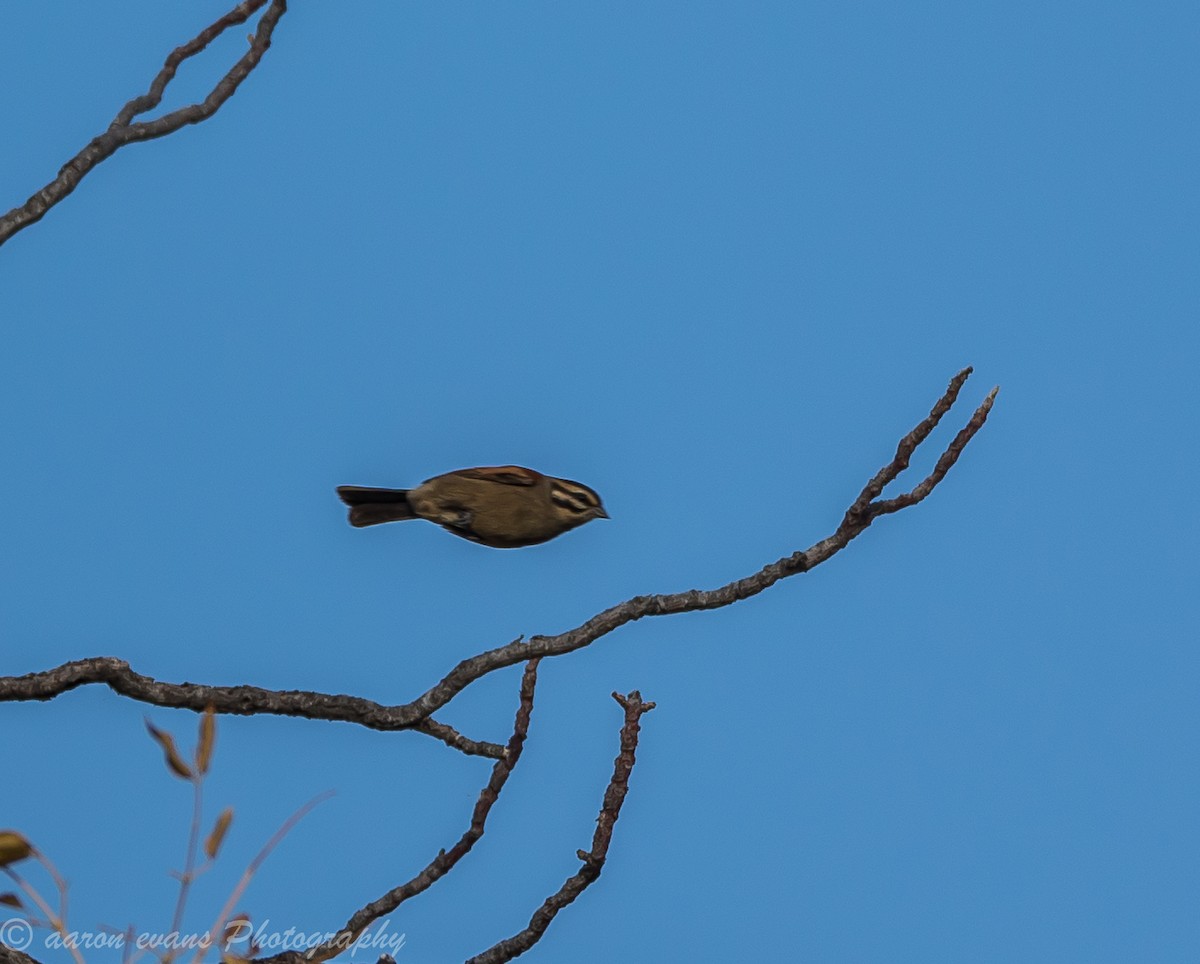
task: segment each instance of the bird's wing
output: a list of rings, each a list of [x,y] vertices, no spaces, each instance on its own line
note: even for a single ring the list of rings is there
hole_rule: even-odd
[[[518,466],[508,466],[478,467],[461,470],[450,474],[460,476],[464,478],[495,482],[499,484],[521,486],[533,486],[544,476],[534,470]]]

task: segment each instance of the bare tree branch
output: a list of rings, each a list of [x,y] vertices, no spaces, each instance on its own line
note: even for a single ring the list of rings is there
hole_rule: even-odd
[[[56,178],[22,204],[0,217],[0,246],[21,230],[37,222],[53,207],[69,195],[95,166],[128,144],[166,136],[187,125],[199,123],[211,117],[233,94],[258,64],[269,47],[274,29],[287,8],[287,0],[272,0],[260,19],[247,51],[217,83],[203,101],[183,107],[150,121],[134,122],[134,118],[157,107],[181,63],[199,53],[228,28],[245,22],[266,4],[268,0],[245,0],[186,43],[172,51],[146,93],[130,100],[120,111],[104,133],[99,135],[61,168]]]
[[[533,915],[528,926],[517,934],[500,942],[469,960],[466,964],[502,964],[524,953],[540,940],[558,912],[571,903],[600,876],[611,841],[613,830],[628,790],[629,777],[635,764],[641,716],[655,708],[654,702],[644,702],[636,689],[627,696],[612,694],[625,711],[625,721],[620,734],[620,751],[614,763],[614,772],[604,796],[591,849],[576,852],[583,865],[580,870],[565,881],[558,891],[551,895]]]
[[[534,636],[527,642],[516,641],[462,661],[442,680],[411,703],[393,708],[398,715],[421,719],[443,707],[469,684],[492,672],[534,656],[557,656],[585,647],[622,626],[642,618],[719,608],[756,595],[787,577],[806,572],[831,558],[870,526],[876,517],[919,503],[932,492],[960,456],[966,445],[985,423],[999,389],[992,390],[940,458],[932,474],[912,490],[893,499],[876,502],[884,487],[907,467],[912,453],[951,407],[972,370],[968,367],[956,375],[927,418],[900,441],[896,455],[865,487],[831,536],[762,568],[759,572],[716,589],[636,597],[603,611],[576,628],[554,636]]]
[[[408,881],[394,888],[354,913],[343,927],[332,939],[303,953],[287,952],[260,960],[260,964],[298,964],[328,960],[348,948],[371,923],[396,909],[403,902],[425,891],[453,868],[484,835],[486,819],[520,758],[530,723],[536,684],[539,659],[535,658],[527,662],[520,686],[520,700],[512,734],[504,751],[505,756],[494,764],[490,777],[475,805],[469,827],[449,851],[443,850],[419,873]]]
[[[244,715],[267,713],[350,722],[378,730],[418,729],[463,752],[496,758],[490,778],[475,806],[470,826],[450,851],[441,851],[419,874],[355,912],[334,939],[303,955],[294,951],[263,960],[272,964],[298,964],[331,958],[350,945],[373,922],[431,886],[457,864],[483,835],[485,822],[520,755],[528,731],[538,662],[542,657],[562,655],[589,645],[620,627],[644,617],[719,608],[760,593],[782,579],[809,570],[832,557],[883,515],[920,503],[939,484],[986,421],[999,389],[992,390],[939,458],[931,474],[907,492],[885,500],[881,494],[908,466],[913,453],[949,411],[971,372],[969,368],[956,375],[927,417],[899,442],[895,456],[864,486],[833,534],[746,577],[712,590],[635,597],[610,608],[565,633],[516,641],[462,661],[436,685],[410,703],[390,707],[356,697],[301,691],[275,691],[249,686],[212,686],[166,683],[135,673],[124,660],[102,657],[69,662],[51,670],[14,677],[0,677],[0,701],[48,700],[79,686],[102,682],[121,695],[154,705]],[[620,753],[603,803],[591,851],[578,853],[584,866],[543,903],[524,930],[471,959],[476,964],[513,960],[540,939],[559,910],[571,903],[601,872],[633,766],[641,715],[653,708],[636,691],[625,697],[614,694],[625,710]],[[513,734],[506,747],[471,740],[430,716],[475,680],[522,661],[527,662]],[[146,109],[139,101],[126,106],[119,121]],[[31,964],[29,958],[9,954],[0,964]]]
[[[780,580],[807,571],[831,558],[870,526],[876,518],[919,503],[934,490],[987,419],[998,390],[992,390],[938,460],[932,473],[909,492],[880,501],[883,489],[909,465],[910,457],[951,407],[971,372],[969,367],[956,375],[929,415],[899,442],[895,457],[868,482],[833,534],[808,548],[774,562],[754,574],[713,590],[636,597],[603,611],[576,628],[554,636],[535,636],[526,642],[519,640],[464,660],[432,688],[408,704],[386,706],[357,697],[302,691],[274,691],[251,686],[214,686],[164,683],[134,672],[125,661],[105,656],[69,662],[51,670],[15,677],[0,677],[0,701],[47,700],[81,685],[104,683],[120,694],[149,704],[202,711],[211,704],[219,713],[247,715],[265,713],[349,722],[384,731],[414,729],[428,734],[465,753],[501,759],[505,749],[496,744],[472,740],[430,717],[471,683],[485,675],[534,657],[558,656],[585,647],[630,622],[646,617],[720,608],[760,593]]]
[[[0,943],[0,964],[41,964],[36,959],[22,952]]]
[[[457,731],[454,727],[437,721],[430,717],[418,723],[414,728],[418,731],[437,738],[449,746],[467,755],[481,756],[496,759],[504,759],[505,748],[495,743],[470,739]]]
[[[275,691],[252,686],[210,686],[188,683],[177,684],[161,682],[134,672],[126,661],[112,657],[94,657],[66,663],[51,670],[12,677],[0,677],[0,701],[48,700],[83,685],[103,683],[119,694],[150,705],[203,712],[210,704],[217,713],[233,715],[271,714],[354,723],[376,730],[387,731],[414,729],[426,733],[467,754],[499,759],[504,757],[504,747],[498,744],[472,740],[459,733],[452,727],[429,718],[417,721],[396,716],[394,709],[366,699],[344,695],[329,695],[307,691]]]

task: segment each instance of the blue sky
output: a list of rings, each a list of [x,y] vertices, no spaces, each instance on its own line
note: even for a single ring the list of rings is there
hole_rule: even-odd
[[[1200,890],[1195,479],[1198,237],[1197,7],[1183,3],[568,4],[509,0],[485,3],[293,3],[262,66],[212,121],[110,158],[64,203],[0,250],[0,437],[5,455],[1,674],[21,674],[89,655],[115,655],[161,680],[320,689],[399,704],[419,694],[460,659],[525,634],[560,632],[632,594],[717,586],[822,538],[960,367],[977,367],[959,405],[914,462],[915,482],[994,383],[1003,386],[993,417],[929,501],[879,523],[830,563],[731,609],[639,623],[544,667],[528,745],[478,847],[447,879],[388,918],[400,963],[458,961],[512,934],[579,863],[618,747],[614,688],[655,699],[604,876],[558,920],[528,959],[587,964],[626,954],[676,961],[1192,961]],[[255,879],[241,906],[273,929],[335,930],[353,910],[414,873],[462,832],[489,768],[417,734],[378,734],[347,725],[261,717],[221,720],[205,819],[236,809],[225,856],[195,890],[189,923],[205,928],[259,845],[305,800],[337,790],[290,834]],[[70,878],[71,926],[161,929],[170,918],[191,803],[143,730],[144,715],[190,742],[195,715],[148,708],[93,686],[46,704],[0,704],[7,781],[0,825],[25,831]],[[166,53],[224,10],[220,3],[113,3],[5,6],[0,111],[6,129],[0,208],[20,204],[146,85]],[[405,485],[462,465],[519,463],[594,485],[614,517],[527,551],[487,551],[420,523],[352,531],[332,491],[338,483]],[[507,738],[520,674],[515,668],[471,688],[440,715],[478,738]],[[166,107],[198,97],[246,42],[240,29],[182,71]]]

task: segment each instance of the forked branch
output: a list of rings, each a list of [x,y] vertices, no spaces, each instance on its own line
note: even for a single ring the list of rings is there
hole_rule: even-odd
[[[347,922],[333,938],[303,953],[288,952],[260,960],[258,964],[296,964],[325,961],[343,952],[375,921],[393,911],[405,901],[423,892],[444,876],[469,852],[484,833],[488,816],[520,758],[531,720],[539,660],[535,658],[527,663],[521,682],[519,703],[512,734],[501,758],[494,765],[489,779],[476,802],[469,827],[450,850],[441,850],[425,868],[408,881],[392,889],[354,913]]]
[[[217,83],[203,101],[191,104],[149,121],[135,122],[134,118],[156,108],[182,62],[198,54],[227,29],[245,22],[266,4],[268,0],[245,0],[199,33],[196,37],[172,51],[145,94],[133,98],[121,109],[105,132],[97,136],[61,168],[57,176],[23,204],[0,217],[0,246],[21,230],[37,222],[53,207],[73,192],[83,178],[97,165],[126,145],[169,135],[187,125],[199,123],[211,117],[233,94],[258,64],[269,47],[274,29],[287,8],[287,0],[273,0],[259,20],[248,49]]]
[[[484,832],[485,822],[519,757],[528,731],[538,662],[543,657],[562,655],[589,645],[625,624],[645,617],[719,608],[760,593],[782,579],[807,571],[834,556],[881,516],[920,503],[939,484],[986,421],[998,390],[993,388],[939,458],[931,474],[907,492],[884,500],[882,493],[908,466],[913,454],[953,405],[971,372],[969,368],[955,376],[928,416],[900,441],[894,457],[866,485],[844,515],[833,535],[744,577],[712,590],[636,597],[604,611],[565,633],[516,641],[460,662],[445,678],[410,703],[390,707],[355,697],[296,691],[276,691],[247,686],[220,687],[165,683],[135,673],[123,660],[102,657],[71,662],[50,670],[18,677],[0,677],[0,701],[48,700],[81,685],[103,682],[122,695],[155,705],[238,714],[270,713],[350,722],[380,730],[415,729],[435,736],[462,752],[496,758],[492,773],[475,806],[469,827],[449,851],[441,851],[420,873],[355,912],[333,939],[303,955],[293,952],[266,959],[271,964],[300,964],[332,958],[353,943],[373,922],[431,886],[468,853]],[[573,901],[600,875],[634,762],[640,717],[654,707],[635,691],[625,698],[614,694],[626,712],[620,750],[601,810],[591,850],[577,853],[583,866],[537,909],[526,928],[473,958],[473,964],[493,964],[514,959],[541,939],[558,911]],[[513,735],[505,746],[470,740],[430,716],[473,682],[490,673],[523,661],[527,663]],[[0,951],[0,963],[28,964],[30,959]],[[145,108],[135,101],[125,109],[134,113]]]
[[[307,691],[280,691],[245,685],[223,686],[163,682],[134,672],[126,661],[112,657],[94,657],[65,663],[51,670],[12,677],[0,677],[0,701],[49,700],[83,685],[104,684],[119,694],[150,705],[203,712],[209,705],[218,713],[230,715],[270,714],[352,723],[380,731],[414,729],[432,736],[463,753],[499,759],[503,757],[505,748],[500,744],[471,740],[448,725],[429,718],[419,721],[398,717],[394,709],[364,698]]]

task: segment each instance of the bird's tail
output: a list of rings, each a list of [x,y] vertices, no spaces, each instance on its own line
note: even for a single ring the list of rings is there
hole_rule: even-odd
[[[349,521],[352,526],[361,527],[390,522],[417,518],[407,500],[408,490],[352,486],[339,486],[336,493],[344,503],[349,506]]]

